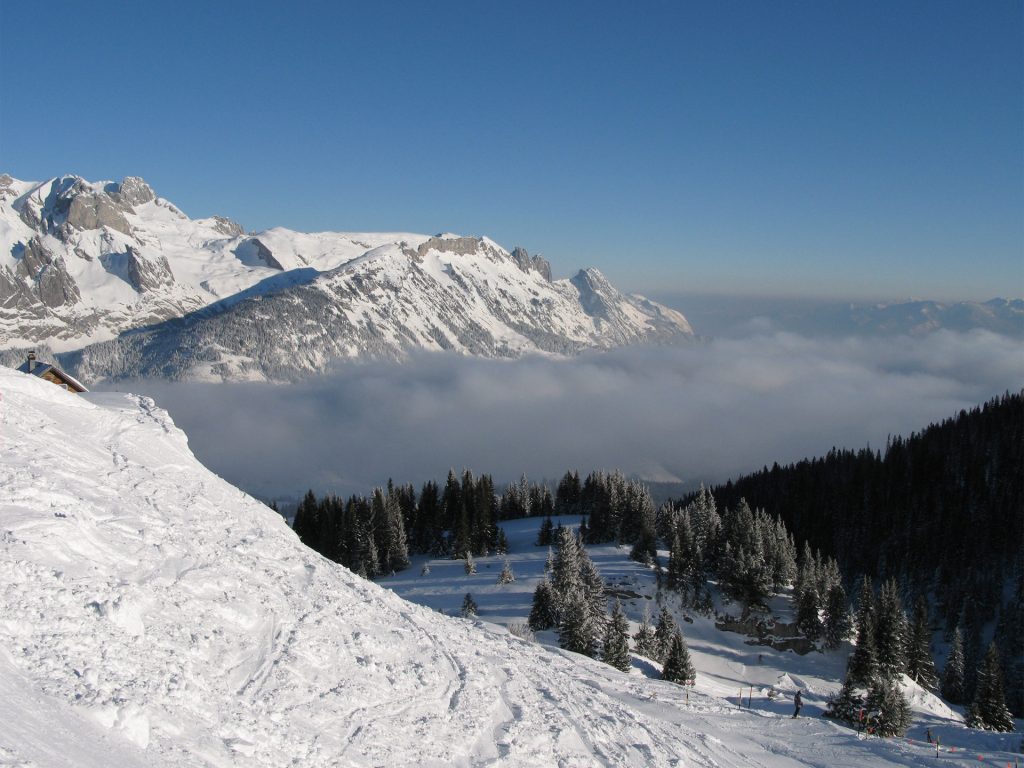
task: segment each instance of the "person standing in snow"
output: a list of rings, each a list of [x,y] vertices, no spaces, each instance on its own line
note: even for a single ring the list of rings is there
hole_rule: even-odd
[[[795,695],[794,699],[795,709],[794,715],[791,717],[795,718],[799,716],[800,711],[802,707],[802,694],[800,690],[798,690]]]

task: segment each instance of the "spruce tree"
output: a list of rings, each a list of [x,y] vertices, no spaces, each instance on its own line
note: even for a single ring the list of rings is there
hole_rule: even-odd
[[[907,671],[907,657],[906,653],[907,637],[906,618],[900,601],[898,585],[894,579],[890,579],[882,587],[878,601],[876,631],[876,643],[879,672],[893,680]]]
[[[479,611],[476,603],[470,593],[466,593],[463,600],[460,613],[464,617],[475,617]]]
[[[853,683],[848,678],[843,684],[839,692],[829,700],[824,716],[855,724],[859,722],[860,714],[865,705],[864,697]]]
[[[648,659],[657,661],[658,645],[654,629],[650,622],[650,616],[648,608],[645,606],[643,615],[637,631],[633,637],[636,654]]]
[[[943,697],[950,702],[956,704],[964,704],[964,697],[965,662],[963,648],[962,634],[959,625],[954,632],[942,677],[941,686],[941,692]]]
[[[547,546],[553,543],[554,522],[550,516],[546,516],[541,524],[536,542],[536,546]]]
[[[797,607],[797,625],[803,636],[812,641],[818,640],[823,635],[823,626],[819,613],[820,609],[817,589],[812,585],[808,585],[799,592]]]
[[[856,645],[848,660],[847,679],[853,686],[868,687],[878,673],[878,661],[875,643],[875,623],[874,600],[870,577],[864,576],[861,587],[856,621],[857,627]]]
[[[824,634],[826,649],[835,650],[844,641],[848,639],[851,631],[850,613],[845,590],[841,584],[835,584],[828,592],[825,606],[824,627]]]
[[[663,666],[662,679],[680,684],[691,684],[695,679],[696,674],[686,645],[681,632],[677,628],[672,636]]]
[[[499,576],[497,583],[500,585],[512,583],[516,580],[509,560],[505,558],[503,568]]]
[[[875,734],[882,737],[903,736],[911,724],[912,716],[909,704],[898,685],[893,679],[881,677],[876,679],[869,689],[866,704]]]
[[[467,549],[464,554],[464,571],[467,576],[474,574],[477,572],[476,564],[471,551]]]
[[[631,664],[628,643],[628,624],[622,612],[620,602],[616,600],[609,620],[606,625],[603,641],[602,656],[602,661],[624,672],[629,671]]]
[[[553,628],[557,623],[558,619],[554,603],[554,598],[549,581],[545,578],[538,585],[534,592],[531,609],[528,620],[529,628],[534,631],[541,631]]]
[[[654,657],[656,661],[664,663],[671,646],[674,634],[677,632],[677,626],[672,616],[667,607],[663,606],[660,611],[654,633],[657,655]]]
[[[591,657],[595,656],[597,633],[592,620],[593,616],[579,585],[573,584],[563,597],[564,599],[560,610],[559,637],[560,648]]]
[[[924,688],[930,690],[936,690],[938,679],[930,647],[931,631],[927,601],[922,595],[916,604],[913,624],[911,628],[908,646],[907,663],[907,675]]]
[[[602,630],[607,620],[607,598],[605,594],[605,584],[595,565],[581,544],[580,551],[580,582],[583,594],[591,613],[591,621],[598,631]]]
[[[1010,732],[1014,730],[1013,717],[1006,705],[1002,672],[1000,666],[999,653],[996,643],[992,642],[978,671],[975,696],[965,722],[968,727],[1001,732]]]

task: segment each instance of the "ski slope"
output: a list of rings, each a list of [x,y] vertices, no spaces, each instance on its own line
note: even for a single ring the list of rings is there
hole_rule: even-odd
[[[465,766],[486,765],[547,766],[665,765],[784,768],[803,765],[838,768],[936,764],[928,752],[900,742],[860,741],[849,731],[817,718],[790,719],[787,712],[742,709],[711,691],[685,689],[515,638],[495,625],[447,617],[407,601],[304,549],[281,517],[203,468],[190,453],[184,433],[148,398],[117,394],[71,395],[46,382],[0,367],[0,726],[0,766]],[[950,756],[942,765],[979,765]]]

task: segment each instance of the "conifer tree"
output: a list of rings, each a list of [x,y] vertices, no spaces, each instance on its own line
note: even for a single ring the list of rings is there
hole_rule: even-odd
[[[921,686],[929,690],[936,690],[938,679],[930,647],[931,631],[927,601],[922,594],[916,604],[914,618],[909,637],[907,659],[907,675]]]
[[[634,635],[633,638],[637,655],[656,661],[658,652],[658,643],[656,638],[654,629],[650,622],[650,616],[648,608],[645,606],[643,615],[637,631]]]
[[[475,574],[477,571],[477,567],[471,551],[467,549],[464,554],[464,571],[467,576]]]
[[[529,628],[534,631],[541,631],[553,628],[557,623],[558,619],[550,583],[545,577],[538,585],[534,592],[531,609],[528,619]]]
[[[512,583],[516,580],[509,560],[506,558],[504,561],[503,568],[499,576],[497,583],[500,585]]]
[[[1013,718],[1006,705],[1003,679],[1000,666],[999,653],[996,643],[992,642],[978,671],[975,695],[965,722],[968,727],[1001,732],[1010,732],[1014,730]]]
[[[869,690],[866,702],[875,734],[882,737],[903,736],[911,724],[912,716],[909,704],[898,685],[892,678],[880,677],[873,682]]]
[[[839,692],[829,700],[824,716],[844,721],[852,724],[859,722],[860,712],[865,707],[864,697],[848,678],[843,684]]]
[[[628,643],[628,624],[622,612],[620,603],[617,599],[614,604],[610,620],[606,623],[602,652],[602,661],[624,672],[629,671],[631,664]]]
[[[670,590],[683,591],[689,586],[686,576],[685,560],[686,556],[683,550],[683,546],[678,528],[673,531],[669,551],[669,557],[666,572],[666,585]]]
[[[550,516],[546,516],[541,524],[536,542],[536,546],[547,546],[553,543],[554,522]]]
[[[583,594],[591,613],[591,621],[597,630],[603,629],[607,616],[607,599],[605,593],[605,584],[595,565],[581,544],[580,549],[580,582]]]
[[[907,637],[906,618],[900,601],[898,585],[894,578],[882,585],[877,607],[876,642],[879,669],[880,673],[892,679],[907,671],[907,657],[906,653]]]
[[[954,632],[942,677],[941,686],[942,696],[950,702],[956,704],[964,704],[964,688],[965,666],[962,635],[959,625]]]
[[[470,593],[466,593],[463,600],[460,613],[464,617],[475,617],[479,611],[476,603]]]
[[[591,657],[595,656],[597,633],[592,618],[592,613],[578,584],[572,584],[565,596],[560,612],[559,633],[560,648]]]
[[[503,555],[508,553],[509,547],[507,536],[503,528],[497,526],[495,553]]]
[[[672,636],[663,666],[662,679],[680,684],[691,684],[695,679],[696,674],[681,632],[677,628]]]
[[[817,589],[812,585],[807,585],[799,594],[797,608],[797,625],[804,637],[812,641],[816,641],[822,636],[823,630],[822,622],[819,613],[819,601]]]
[[[672,616],[667,607],[662,606],[654,632],[656,653],[655,660],[659,662],[664,663],[672,642],[673,637],[678,628]]]
[[[549,574],[553,573],[555,560],[554,556],[554,552],[553,548],[549,546],[546,560],[544,568],[545,573]]]
[[[870,577],[864,576],[860,592],[856,622],[857,627],[856,646],[850,656],[847,668],[847,679],[853,686],[868,687],[878,673],[878,661],[875,643],[875,622],[874,599]]]
[[[824,634],[826,649],[835,650],[844,641],[848,639],[851,631],[850,613],[845,590],[841,583],[837,583],[828,592],[825,608],[824,625]]]

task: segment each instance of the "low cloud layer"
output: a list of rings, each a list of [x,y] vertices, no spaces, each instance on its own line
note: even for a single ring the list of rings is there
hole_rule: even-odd
[[[417,483],[466,466],[505,482],[525,472],[532,478],[556,478],[566,469],[619,468],[652,480],[715,481],[777,461],[783,463],[826,452],[832,447],[883,447],[889,434],[906,434],[1024,384],[1024,342],[984,332],[962,334],[939,332],[920,338],[817,340],[783,333],[686,348],[629,348],[567,360],[488,361],[433,354],[416,356],[404,364],[376,364],[347,367],[297,385],[134,383],[129,389],[153,395],[188,434],[195,454],[216,472],[253,493],[267,496],[305,491],[364,492],[390,478]]]

